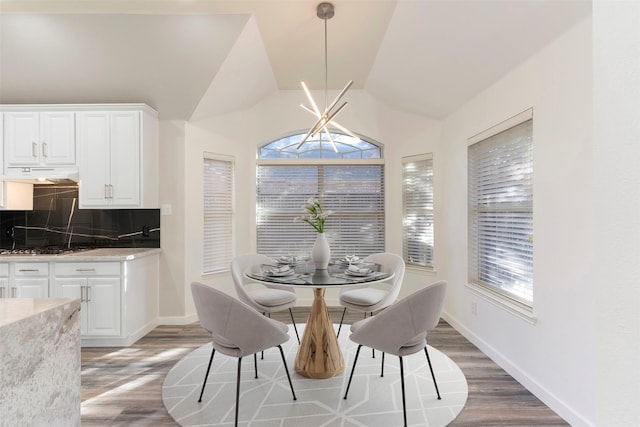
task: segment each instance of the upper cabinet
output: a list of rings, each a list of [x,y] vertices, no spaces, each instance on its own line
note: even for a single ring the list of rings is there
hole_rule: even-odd
[[[77,114],[77,136],[79,155],[79,174],[80,178],[79,201],[79,208],[158,208],[158,125],[155,112],[147,108],[137,107],[98,111],[82,111]]]
[[[52,111],[46,112],[30,111],[4,112],[4,141],[5,167],[20,166],[30,167],[45,166],[75,166],[76,160],[75,115],[73,111]]]

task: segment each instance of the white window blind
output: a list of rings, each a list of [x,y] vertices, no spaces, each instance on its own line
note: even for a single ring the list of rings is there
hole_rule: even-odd
[[[510,127],[502,126],[498,132],[468,146],[469,246],[469,282],[485,286],[511,299],[531,307],[533,300],[533,189],[532,120],[530,111],[524,116],[529,118]]]
[[[203,273],[211,273],[229,269],[233,253],[233,161],[224,159],[211,155],[205,154],[204,163],[204,224]]]
[[[384,251],[384,169],[382,164],[359,165],[347,164],[306,164],[302,165],[286,164],[279,165],[259,164],[257,172],[257,251],[266,255],[275,257],[288,253],[308,256],[317,234],[310,225],[293,220],[303,214],[303,206],[309,198],[317,198],[322,201],[323,209],[333,211],[325,224],[325,231],[331,247],[332,257],[338,257],[354,251],[360,256]]]
[[[433,164],[432,155],[413,156],[403,158],[403,256],[406,264],[425,267],[433,267],[434,225],[433,172]]]

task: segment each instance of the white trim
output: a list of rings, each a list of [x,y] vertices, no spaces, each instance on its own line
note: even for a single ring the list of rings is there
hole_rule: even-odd
[[[537,316],[533,313],[533,309],[504,296],[483,286],[472,283],[467,283],[466,286],[470,291],[476,295],[509,313],[533,325],[535,325],[537,321]]]
[[[361,164],[370,165],[384,165],[384,159],[328,159],[307,158],[303,159],[256,159],[257,165],[331,165],[363,165]]]
[[[196,313],[184,316],[163,316],[159,317],[158,322],[159,325],[173,325],[180,326],[190,324],[199,320]]]
[[[402,157],[402,160],[403,164],[413,162],[427,160],[433,160],[433,153],[424,153],[426,154],[411,155]]]
[[[223,161],[229,162],[233,164],[235,167],[235,156],[225,155],[226,154],[215,153],[204,151],[203,152],[203,158],[205,159]]]
[[[528,120],[533,119],[533,108],[530,108],[489,128],[479,133],[468,138],[468,144],[469,146],[491,137],[497,134],[520,124]]]

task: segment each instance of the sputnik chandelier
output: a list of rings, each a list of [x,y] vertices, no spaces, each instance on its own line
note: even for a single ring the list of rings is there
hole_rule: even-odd
[[[329,131],[329,126],[336,128],[358,140],[361,139],[350,131],[335,121],[334,119],[347,105],[346,101],[337,106],[341,99],[353,83],[351,79],[330,105],[328,102],[328,77],[327,44],[327,20],[332,18],[335,14],[334,7],[331,3],[324,2],[317,5],[317,17],[324,20],[324,37],[325,85],[325,109],[321,112],[304,82],[301,82],[302,87],[312,107],[301,104],[299,105],[305,110],[316,116],[317,120],[300,143],[295,147],[298,149],[310,138],[315,137],[316,134],[321,131],[326,135],[332,146],[334,151],[338,152],[337,146]]]

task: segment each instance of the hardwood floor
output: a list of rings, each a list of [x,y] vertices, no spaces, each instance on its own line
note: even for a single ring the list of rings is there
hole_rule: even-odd
[[[129,348],[82,348],[82,426],[177,426],[162,404],[161,389],[165,376],[175,363],[194,349],[210,341],[208,336],[198,323],[182,326],[160,326]],[[468,382],[469,392],[465,408],[450,425],[457,426],[568,426],[564,421],[445,322],[441,321],[436,329],[428,336],[429,344],[441,351],[455,361],[464,373]],[[309,308],[296,307],[293,312],[297,322],[305,323]],[[331,317],[338,323],[342,312],[342,308],[330,308]],[[361,318],[361,314],[348,312],[344,322],[350,323]],[[288,311],[272,316],[286,323],[290,323]],[[348,333],[348,327],[341,332]]]

